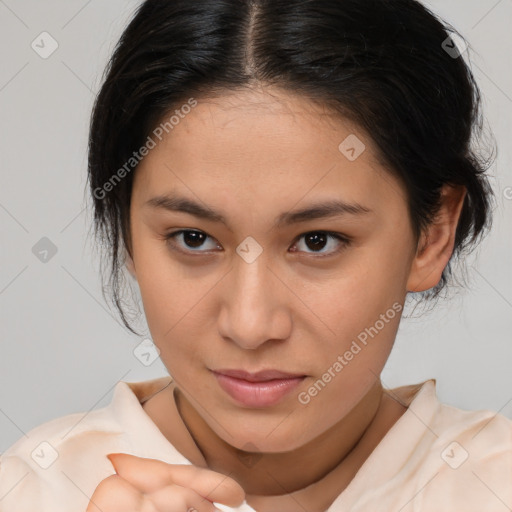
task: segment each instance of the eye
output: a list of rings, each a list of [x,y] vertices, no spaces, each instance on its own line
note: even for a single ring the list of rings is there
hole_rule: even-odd
[[[306,254],[319,254],[313,257],[321,257],[333,256],[351,244],[351,240],[347,237],[338,233],[322,231],[313,231],[300,235],[299,240],[304,239],[304,245],[314,251],[312,252],[306,252]],[[331,246],[331,249],[324,252],[320,252],[323,248]],[[329,243],[329,239],[336,241],[333,243]],[[295,250],[291,252],[304,252]]]
[[[186,253],[204,253],[210,251],[200,250],[196,250],[199,248],[204,247],[205,240],[212,238],[202,231],[190,230],[180,230],[175,232],[167,234],[164,238],[168,241],[169,245],[179,251]],[[214,244],[217,248],[221,246]]]
[[[311,252],[294,249],[290,252],[304,252],[315,255],[314,257],[325,257],[333,255],[339,252],[351,244],[351,239],[338,233],[322,231],[312,231],[307,233],[302,234],[297,240],[304,239],[304,245],[313,251]],[[223,250],[218,243],[212,243],[213,247],[205,249],[205,241],[214,239],[202,231],[194,230],[181,230],[164,235],[164,239],[168,242],[172,249],[189,254],[195,253],[202,254],[210,252],[216,249]],[[331,247],[331,250],[320,252],[326,247]],[[296,241],[292,248],[299,244]],[[335,241],[332,243],[328,242]]]

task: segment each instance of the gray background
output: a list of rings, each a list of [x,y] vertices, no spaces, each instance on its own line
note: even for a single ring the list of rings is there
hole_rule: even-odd
[[[85,412],[108,404],[118,380],[138,381],[167,374],[159,358],[147,367],[132,353],[141,341],[116,322],[102,297],[97,258],[88,235],[91,223],[85,194],[87,135],[90,110],[107,59],[138,0],[0,0],[0,126],[1,183],[0,192],[0,453],[40,423],[73,412]],[[394,350],[382,377],[387,388],[436,377],[440,399],[445,402],[466,409],[494,409],[512,418],[512,342],[512,187],[511,152],[512,73],[510,68],[512,0],[429,0],[428,5],[460,30],[473,47],[473,69],[483,91],[485,113],[500,150],[492,170],[497,206],[493,231],[476,256],[469,259],[470,289],[457,291],[451,301],[440,302],[436,310],[419,318],[403,320]],[[30,45],[42,31],[48,31],[60,46],[48,59],[42,59]],[[57,253],[44,264],[31,250],[45,236],[57,247]]]

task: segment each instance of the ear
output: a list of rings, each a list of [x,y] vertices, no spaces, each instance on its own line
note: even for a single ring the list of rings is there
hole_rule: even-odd
[[[135,266],[132,258],[129,254],[127,250],[125,250],[125,265],[131,275],[137,280]]]
[[[407,291],[416,292],[424,291],[434,287],[439,283],[443,271],[448,263],[453,252],[456,230],[467,189],[463,186],[445,185],[441,192],[441,207],[436,217],[420,238],[416,255],[413,261],[407,284]]]

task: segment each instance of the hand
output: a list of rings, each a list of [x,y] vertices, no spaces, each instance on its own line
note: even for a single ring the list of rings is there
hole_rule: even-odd
[[[173,465],[154,459],[142,458],[122,453],[107,455],[117,472],[100,482],[92,496],[86,512],[216,512],[213,501],[232,507],[240,506],[245,498],[245,492],[236,481],[220,473],[190,465]]]

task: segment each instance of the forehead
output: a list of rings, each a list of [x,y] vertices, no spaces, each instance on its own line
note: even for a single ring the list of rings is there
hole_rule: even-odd
[[[351,199],[362,203],[379,201],[388,194],[403,197],[403,191],[399,185],[378,162],[374,146],[368,135],[350,121],[305,98],[278,90],[267,89],[236,92],[213,98],[198,99],[195,107],[188,109],[163,131],[161,138],[137,168],[133,194],[139,194],[141,198],[178,188],[201,197],[232,198],[234,194],[243,201],[278,201],[290,201],[295,203],[308,194],[324,195],[337,191]]]

